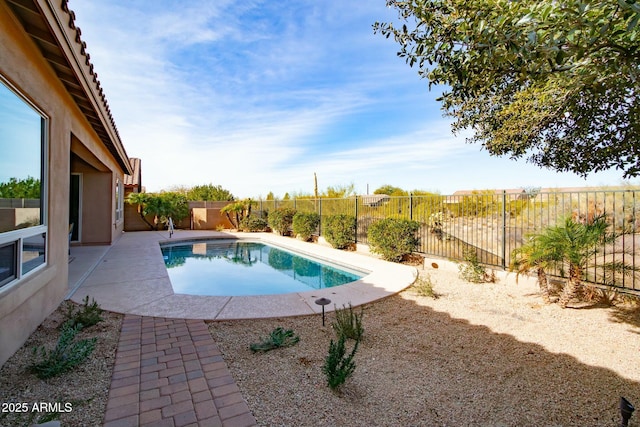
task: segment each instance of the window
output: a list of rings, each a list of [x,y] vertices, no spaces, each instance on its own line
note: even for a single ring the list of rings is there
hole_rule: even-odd
[[[115,220],[120,221],[123,217],[123,184],[117,177],[116,181],[115,192]]]
[[[0,164],[0,288],[16,281],[45,264],[47,232],[46,217],[46,118],[15,92],[0,78]]]

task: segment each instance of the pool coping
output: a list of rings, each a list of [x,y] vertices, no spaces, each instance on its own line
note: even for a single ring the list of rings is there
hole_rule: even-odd
[[[354,307],[396,294],[411,285],[417,276],[417,268],[384,261],[373,256],[357,252],[341,251],[317,243],[303,242],[299,240],[270,233],[243,233],[179,230],[171,238],[167,232],[139,232],[125,233],[104,255],[71,296],[72,301],[81,302],[87,296],[94,298],[103,309],[120,313],[171,318],[222,320],[266,318],[308,315],[321,312],[321,307],[315,304],[315,300],[322,297],[330,299],[331,303],[324,308],[328,311],[350,304]],[[351,268],[371,272],[359,280],[340,286],[286,294],[250,296],[199,296],[174,293],[160,248],[160,243],[174,243],[185,241],[210,239],[247,240],[267,243]]]

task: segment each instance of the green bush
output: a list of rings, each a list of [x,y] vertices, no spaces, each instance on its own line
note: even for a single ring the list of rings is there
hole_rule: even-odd
[[[337,343],[332,340],[330,342],[329,352],[326,358],[323,367],[323,371],[327,378],[327,385],[333,390],[337,389],[354,373],[356,365],[353,360],[358,347],[359,341],[356,341],[352,350],[348,356],[345,356],[346,351],[345,344],[346,339],[344,336],[340,336]]]
[[[239,225],[239,229],[244,232],[262,232],[268,230],[268,225],[267,221],[263,219],[253,215],[246,217],[241,220]]]
[[[372,252],[380,254],[385,260],[399,262],[403,256],[411,253],[417,249],[418,245],[418,241],[416,234],[419,229],[420,225],[417,221],[399,219],[387,218],[375,222],[369,227],[368,234],[368,239]]]
[[[433,283],[430,275],[425,273],[423,276],[417,278],[415,282],[412,284],[411,289],[416,295],[421,296],[429,297],[437,299],[438,297],[433,288]]]
[[[463,280],[473,283],[492,283],[496,281],[495,273],[488,274],[485,269],[484,266],[479,263],[476,252],[472,248],[464,251],[463,255],[464,259],[464,262],[458,265],[459,275]]]
[[[83,299],[83,304],[79,309],[75,309],[73,304],[70,304],[65,314],[66,320],[65,324],[71,327],[74,327],[78,325],[82,328],[90,327],[102,321],[102,314],[103,311],[93,297],[90,305],[88,295]]]
[[[295,209],[285,207],[275,209],[269,212],[268,217],[268,223],[271,228],[276,231],[281,235],[287,235],[292,225],[293,219],[296,212]]]
[[[317,213],[313,212],[306,213],[304,212],[298,212],[293,216],[292,225],[293,231],[295,235],[305,241],[309,240],[314,233],[317,232],[318,226],[320,223],[320,217]]]
[[[281,326],[272,331],[267,339],[263,339],[262,342],[251,344],[250,348],[252,352],[266,352],[278,348],[291,346],[299,342],[300,337],[294,334],[293,330],[284,330]]]
[[[82,325],[71,326],[68,322],[63,327],[56,347],[50,351],[46,350],[44,347],[34,348],[33,351],[34,358],[39,356],[40,361],[32,363],[29,367],[30,371],[36,374],[39,379],[47,379],[63,373],[82,363],[93,352],[97,338],[86,339],[79,341],[75,341],[75,337],[81,329]]]
[[[325,217],[323,225],[323,235],[327,241],[336,249],[344,249],[355,242],[356,224],[356,219],[354,216],[343,214],[338,214]]]
[[[364,333],[364,329],[362,325],[363,309],[361,308],[359,314],[354,312],[350,302],[348,308],[343,305],[342,309],[335,308],[335,313],[336,321],[332,325],[333,328],[338,337],[343,337],[359,341]]]

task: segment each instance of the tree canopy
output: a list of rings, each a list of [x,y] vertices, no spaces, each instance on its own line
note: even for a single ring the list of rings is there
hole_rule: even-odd
[[[407,196],[408,192],[398,187],[393,186],[388,184],[386,184],[374,190],[373,194],[383,194],[391,196]]]
[[[36,199],[40,198],[41,192],[41,184],[40,180],[30,176],[24,179],[12,177],[7,182],[0,182],[0,198],[32,199]]]
[[[208,184],[204,185],[200,185],[190,188],[186,193],[187,199],[191,201],[231,201],[235,200],[233,194],[219,185]]]
[[[175,222],[185,218],[189,215],[189,208],[187,199],[183,194],[174,192],[161,192],[159,193],[130,193],[127,198],[126,202],[133,205],[138,205],[138,210],[142,220],[149,226],[151,230],[157,230],[160,223],[167,224],[170,216]],[[158,223],[152,224],[146,218],[147,215],[152,215],[157,219]]]
[[[453,132],[472,129],[468,142],[479,143],[493,155],[507,155],[513,158],[525,158],[537,165],[561,171],[569,171],[585,176],[590,172],[614,168],[622,170],[625,179],[639,175],[640,106],[638,100],[640,45],[640,5],[634,0],[520,0],[414,0],[404,1],[388,0],[387,5],[398,10],[402,26],[391,23],[375,23],[373,30],[400,43],[399,55],[411,66],[417,65],[420,75],[428,80],[430,90],[437,84],[446,87],[440,100],[445,114],[454,119]]]

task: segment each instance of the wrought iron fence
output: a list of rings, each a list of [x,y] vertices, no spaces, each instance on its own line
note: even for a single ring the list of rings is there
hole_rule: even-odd
[[[603,213],[611,225],[620,235],[616,243],[606,248],[603,254],[596,258],[586,273],[588,281],[616,287],[629,291],[640,292],[640,279],[636,274],[611,276],[602,274],[601,269],[604,262],[625,262],[634,267],[640,268],[636,247],[640,247],[640,226],[637,213],[640,207],[640,189],[610,190],[541,192],[531,191],[483,191],[452,195],[364,196],[336,199],[319,198],[259,201],[258,210],[264,212],[286,206],[300,211],[320,213],[321,218],[336,214],[348,214],[356,217],[356,238],[358,243],[368,244],[367,234],[369,226],[377,220],[387,218],[409,219],[419,222],[420,253],[455,260],[463,260],[466,251],[475,251],[478,261],[486,265],[506,269],[510,266],[512,251],[521,246],[529,236],[535,234],[567,217],[580,221],[586,222]]]

